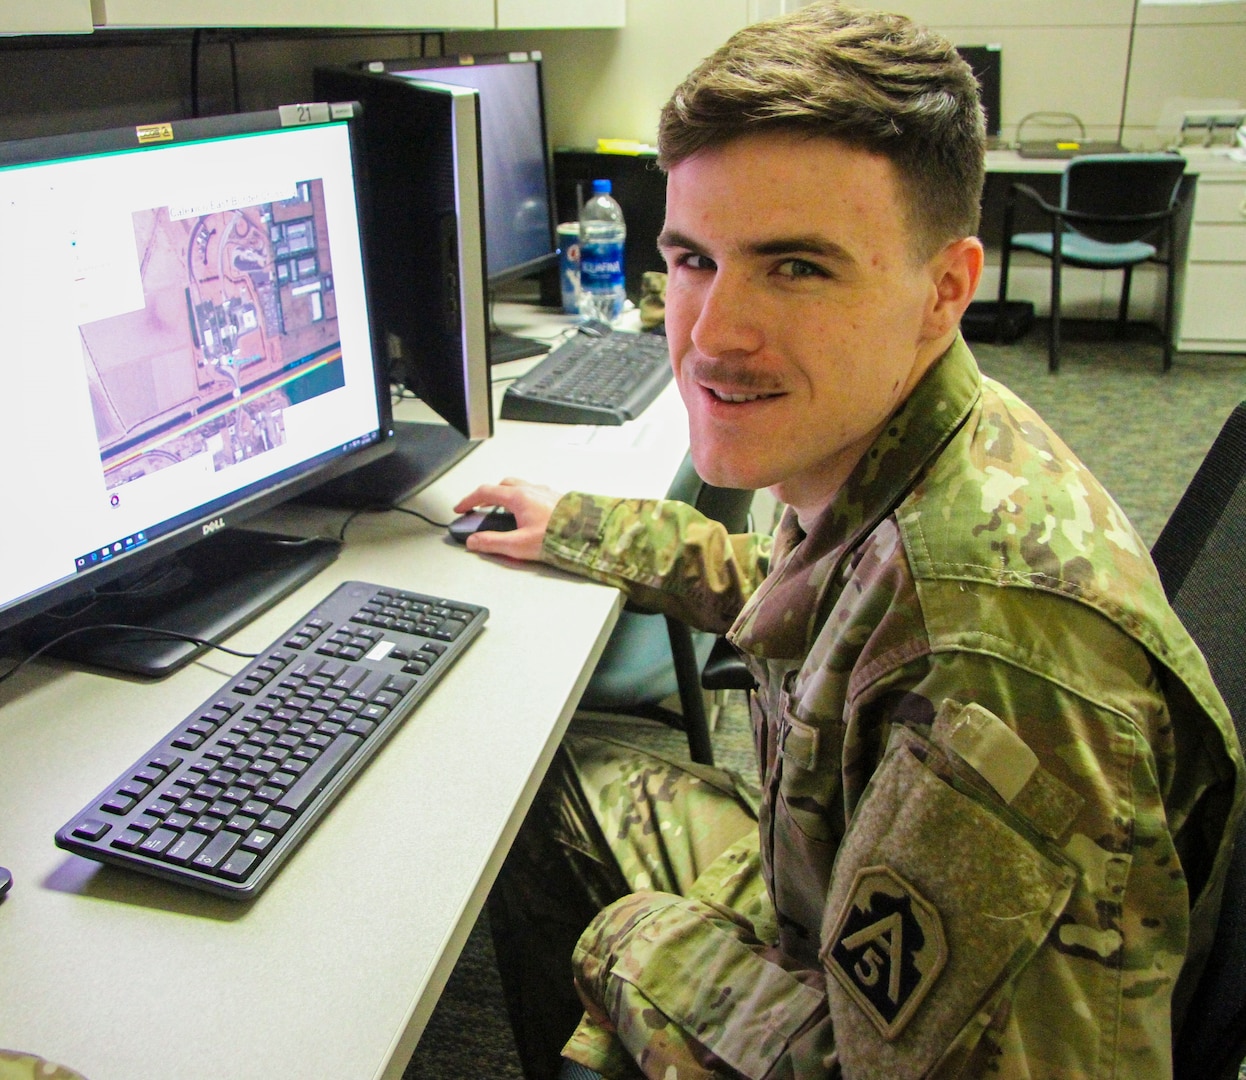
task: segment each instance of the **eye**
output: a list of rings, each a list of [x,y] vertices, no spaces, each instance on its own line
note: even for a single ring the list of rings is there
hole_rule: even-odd
[[[793,258],[781,262],[776,269],[776,273],[783,277],[795,280],[809,278],[827,278],[831,276],[826,269],[816,264],[803,259]]]
[[[714,261],[707,256],[691,251],[683,251],[675,253],[668,252],[665,257],[669,267],[674,268],[683,268],[694,271],[711,270],[716,268]]]

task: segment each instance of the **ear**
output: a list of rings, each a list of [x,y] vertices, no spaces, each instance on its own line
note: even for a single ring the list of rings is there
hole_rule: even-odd
[[[950,243],[934,256],[929,265],[932,278],[931,306],[927,309],[925,330],[929,339],[942,338],[957,327],[965,310],[975,294],[982,272],[984,260],[983,245],[977,237],[967,237]]]

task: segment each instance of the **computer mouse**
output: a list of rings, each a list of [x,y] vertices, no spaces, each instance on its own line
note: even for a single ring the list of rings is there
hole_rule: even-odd
[[[462,515],[449,524],[448,530],[450,537],[460,543],[465,543],[469,536],[479,531],[514,531],[517,527],[516,519],[511,512],[499,509],[487,511],[472,511]]]
[[[0,866],[0,897],[2,897],[7,893],[12,882],[12,874],[5,868]]]
[[[613,332],[613,328],[610,323],[600,320],[586,318],[577,325],[578,332],[585,335],[597,338],[605,337]]]

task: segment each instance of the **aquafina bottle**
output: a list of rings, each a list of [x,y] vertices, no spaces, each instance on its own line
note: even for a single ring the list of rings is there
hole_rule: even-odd
[[[579,218],[580,258],[580,292],[579,311],[583,318],[611,322],[621,314],[626,297],[624,275],[624,251],[626,231],[622,210],[611,194],[611,181],[604,179],[593,180],[593,196],[585,202]]]

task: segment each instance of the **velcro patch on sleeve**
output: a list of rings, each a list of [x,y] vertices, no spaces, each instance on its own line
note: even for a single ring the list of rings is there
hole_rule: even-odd
[[[828,942],[825,958],[828,969],[879,1031],[888,1041],[899,1035],[937,979],[947,960],[947,945],[939,913],[910,884],[885,865],[859,869]]]

